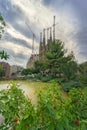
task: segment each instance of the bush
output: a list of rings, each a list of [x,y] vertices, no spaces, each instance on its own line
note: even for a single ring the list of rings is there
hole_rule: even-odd
[[[27,117],[32,115],[33,111],[33,109],[34,109],[32,105],[29,101],[24,95],[24,94],[21,89],[19,89],[17,84],[12,82],[9,86],[8,85],[6,90],[4,90],[0,91],[0,113],[4,118],[5,119],[4,123],[0,125],[0,129],[5,130],[9,129],[10,128],[16,129],[16,128],[20,123],[21,121]]]
[[[80,88],[84,85],[79,81],[70,80],[72,81],[65,82],[61,84],[63,89],[65,92],[69,92],[71,90],[69,89],[76,88]]]
[[[39,95],[38,112],[38,123],[41,128],[44,128],[40,130],[81,130],[86,130],[87,128],[87,111],[86,107],[87,105],[87,101],[86,103],[87,98],[86,94],[80,89],[72,89],[69,94],[69,98],[67,100],[63,98],[61,94],[59,92],[59,88],[57,84],[55,83],[54,83],[49,86],[46,87],[46,90],[44,90],[40,91]]]
[[[82,89],[77,89],[75,88],[71,90],[70,89],[69,96],[66,101],[66,99],[64,99],[60,93],[60,88],[53,80],[53,82],[44,88],[40,88],[42,89],[38,92],[38,103],[37,108],[34,107],[29,100],[26,99],[22,91],[18,88],[17,89],[17,84],[11,84],[9,90],[7,86],[7,90],[4,90],[0,92],[0,114],[4,115],[5,121],[0,127],[1,130],[7,130],[10,128],[13,130],[87,130],[87,96]]]
[[[83,74],[79,76],[81,77],[79,78],[81,82],[82,82],[84,86],[87,86],[87,74]]]
[[[42,78],[41,76],[41,81],[46,82],[50,81],[51,79],[52,81],[52,77],[50,76],[43,76]]]
[[[56,80],[61,86],[63,82],[64,84],[66,81],[66,79],[64,78],[57,78]]]

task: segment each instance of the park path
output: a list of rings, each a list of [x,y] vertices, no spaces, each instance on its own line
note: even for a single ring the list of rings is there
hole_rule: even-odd
[[[20,83],[19,81],[19,88],[21,88],[24,92],[25,96],[27,96],[31,101],[33,105],[37,106],[37,96],[35,88],[31,86],[28,84],[26,84],[22,82]]]

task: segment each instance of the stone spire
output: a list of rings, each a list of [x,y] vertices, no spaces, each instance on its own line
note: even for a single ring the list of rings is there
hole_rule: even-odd
[[[45,51],[46,43],[45,33],[45,29],[43,29],[43,48]]]
[[[52,27],[50,27],[50,42],[52,42]]]
[[[55,42],[55,17],[54,15],[54,19],[53,28],[53,39]]]
[[[43,49],[43,45],[42,38],[42,31],[40,34],[40,42],[39,51],[39,55]]]

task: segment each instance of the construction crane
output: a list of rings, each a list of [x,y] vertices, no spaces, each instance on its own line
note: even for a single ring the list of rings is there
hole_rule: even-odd
[[[32,56],[34,53],[34,39],[36,38],[35,34],[32,30],[28,23],[26,21],[25,23],[29,29],[32,34]]]

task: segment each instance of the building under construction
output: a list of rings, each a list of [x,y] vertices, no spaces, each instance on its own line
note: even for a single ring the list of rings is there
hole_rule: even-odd
[[[28,69],[34,68],[34,63],[37,61],[39,61],[39,54],[32,54],[29,59],[27,63],[26,68],[30,68]]]
[[[30,56],[28,63],[27,61],[27,66],[25,67],[30,68],[34,68],[34,64],[36,61],[40,61],[44,62],[46,59],[45,55],[46,53],[47,52],[48,52],[50,48],[50,44],[51,44],[54,39],[55,41],[55,15],[54,18],[54,22],[52,27],[48,27],[47,29],[43,29],[43,32],[40,33],[40,41],[39,50],[39,54],[32,54],[31,57]]]

